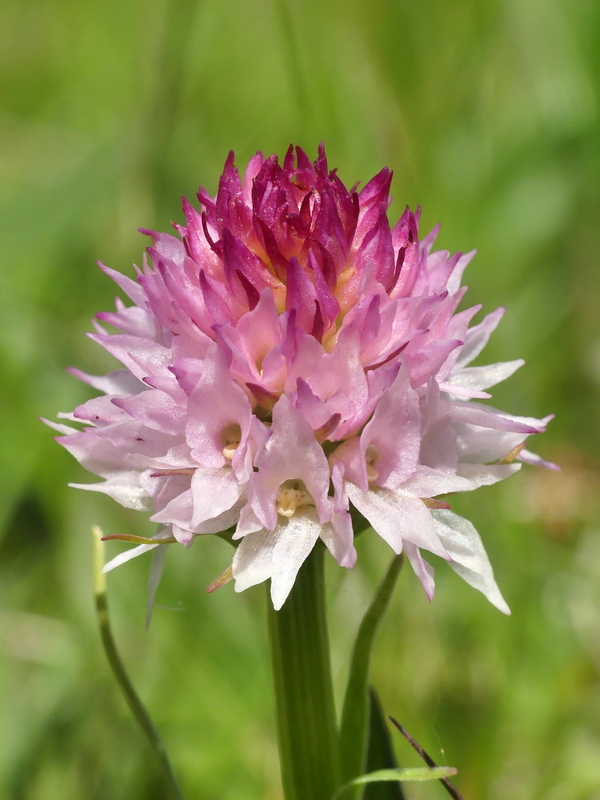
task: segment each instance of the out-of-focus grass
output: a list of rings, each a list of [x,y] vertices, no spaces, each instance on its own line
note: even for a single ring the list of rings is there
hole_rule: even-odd
[[[583,0],[505,0],[408,3],[404,0],[273,2],[114,2],[76,4],[63,0],[5,0],[0,11],[2,293],[0,303],[2,457],[0,603],[0,794],[20,800],[155,798],[161,796],[151,759],[108,673],[93,620],[89,528],[97,522],[108,532],[149,533],[147,520],[99,496],[67,489],[66,482],[89,479],[35,419],[72,408],[90,393],[63,371],[70,364],[101,372],[109,362],[84,336],[93,313],[111,307],[115,288],[93,265],[96,257],[125,272],[146,244],[136,227],[167,228],[170,219],[180,219],[178,195],[193,195],[200,182],[212,191],[229,148],[242,164],[257,149],[282,153],[292,140],[313,154],[321,138],[346,183],[367,179],[385,163],[395,170],[393,213],[421,202],[425,229],[442,221],[441,245],[453,250],[479,248],[468,274],[471,301],[509,309],[486,354],[489,361],[526,356],[527,367],[495,392],[494,403],[517,413],[558,417],[536,448],[564,464],[560,476],[525,468],[517,478],[454,503],[480,528],[514,617],[505,619],[440,563],[436,601],[430,606],[409,571],[403,577],[376,651],[374,672],[384,705],[437,757],[460,768],[457,781],[467,800],[587,800],[600,797],[600,649],[597,626],[600,597],[599,451],[600,311],[598,56],[599,5]],[[224,542],[207,537],[187,552],[171,551],[150,633],[143,630],[146,565],[142,559],[109,576],[117,637],[137,685],[149,705],[190,797],[249,800],[280,797],[262,588],[235,597],[230,586],[208,597],[203,589],[224,568],[230,555]],[[334,664],[341,688],[352,630],[390,556],[383,543],[368,533],[359,540],[360,562],[353,575],[329,570]],[[410,791],[413,798],[443,797],[442,789],[428,784]],[[399,741],[400,762],[412,765],[414,755]]]

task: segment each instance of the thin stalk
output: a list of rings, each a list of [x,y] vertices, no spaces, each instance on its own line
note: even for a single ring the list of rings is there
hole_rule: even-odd
[[[94,545],[94,585],[95,603],[98,623],[105,652],[114,676],[125,698],[136,721],[145,735],[156,757],[171,799],[176,800],[184,800],[183,795],[177,783],[163,742],[154,727],[149,715],[136,692],[128,676],[115,644],[110,625],[106,579],[102,571],[104,564],[104,544],[102,540],[102,533],[98,527],[92,529]]]
[[[325,590],[323,576],[323,562],[324,548],[319,543],[302,566],[291,592],[281,610],[275,612],[269,599],[269,626],[276,699],[279,744],[282,779],[286,800],[330,800],[340,784],[339,773],[338,736],[335,711],[325,610]]]

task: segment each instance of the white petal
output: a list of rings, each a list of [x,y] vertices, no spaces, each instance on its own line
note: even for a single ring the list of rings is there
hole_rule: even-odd
[[[453,386],[466,388],[478,392],[494,386],[510,377],[518,369],[525,364],[524,359],[519,359],[511,361],[496,363],[484,366],[460,368],[454,368],[447,382]]]
[[[54,430],[63,435],[67,435],[68,436],[79,432],[79,428],[73,428],[73,427],[51,421],[44,418],[39,418],[42,422]],[[73,419],[72,421],[79,423],[81,421]],[[71,415],[68,417],[60,417],[63,418],[69,418],[70,420]]]
[[[520,434],[509,432],[464,425],[458,425],[457,443],[461,462],[483,464],[497,460],[505,456],[525,440],[527,434]]]
[[[107,494],[125,507],[138,510],[151,510],[152,499],[139,484],[140,472],[134,471],[123,472],[100,483],[88,484],[69,483],[70,487]]]
[[[512,464],[492,465],[461,464],[458,468],[458,473],[472,482],[472,489],[484,486],[492,485],[511,476],[511,475],[520,470],[521,464],[510,463]]]
[[[432,514],[435,526],[440,538],[452,559],[450,566],[469,584],[483,593],[493,605],[505,614],[511,614],[510,609],[504,600],[494,579],[492,568],[479,535],[471,522],[447,510],[434,510]]]
[[[320,535],[322,526],[313,510],[302,513],[296,513],[289,520],[278,527],[275,533],[277,534],[273,552],[271,584],[271,597],[275,610],[279,610],[289,595],[300,568],[312,550]]]
[[[402,550],[404,541],[408,541],[447,559],[448,555],[441,543],[434,527],[431,514],[422,501],[416,497],[407,496],[379,487],[374,488],[364,493],[352,483],[348,483],[347,487],[350,500],[369,522],[375,530],[392,548],[398,555]]]
[[[125,551],[106,563],[102,570],[103,573],[107,573],[113,569],[144,553],[154,549],[160,545],[157,544],[143,544]]]
[[[464,398],[464,397],[472,399],[489,399],[493,396],[487,392],[471,389],[464,386],[444,381],[439,382],[439,390],[448,394],[452,398]]]
[[[249,534],[242,539],[235,553],[232,564],[233,574],[235,581],[235,591],[240,592],[269,578],[271,573],[273,550],[275,542],[276,531],[262,530]]]
[[[150,625],[155,595],[163,573],[167,553],[168,545],[164,545],[156,550],[153,554],[149,574],[147,599],[146,620],[146,630]]]
[[[468,479],[454,473],[435,469],[420,465],[415,473],[399,489],[399,493],[411,495],[420,498],[428,498],[453,492],[469,491],[475,488]]]

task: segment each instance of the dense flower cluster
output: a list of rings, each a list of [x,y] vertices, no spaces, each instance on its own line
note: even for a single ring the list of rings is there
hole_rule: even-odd
[[[544,430],[547,421],[513,416],[478,402],[490,387],[510,376],[523,361],[470,367],[503,315],[500,308],[469,328],[479,306],[456,312],[466,290],[459,285],[470,256],[431,250],[437,230],[419,240],[419,213],[407,210],[391,230],[387,218],[391,172],[385,168],[360,191],[348,189],[328,165],[322,146],[314,165],[300,148],[290,148],[281,166],[276,157],[253,156],[241,180],[230,153],[215,198],[200,190],[200,212],[184,200],[185,226],[175,225],[180,238],[144,230],[153,240],[135,281],[102,266],[133,303],[128,308],[118,299],[115,312],[98,314],[98,319],[121,331],[109,334],[100,324],[93,338],[125,366],[103,378],[73,372],[102,393],[63,417],[86,424],[82,431],[60,424],[60,442],[89,470],[105,481],[80,487],[104,492],[127,507],[152,510],[151,520],[163,526],[158,535],[189,545],[197,535],[221,532],[235,526],[233,570],[237,591],[270,578],[273,603],[278,609],[288,596],[299,568],[320,537],[341,566],[352,568],[356,560],[350,506],[356,508],[397,554],[404,551],[430,598],[434,589],[433,569],[422,557],[423,549],[446,559],[455,570],[503,611],[507,611],[476,529],[454,513],[440,496],[493,484],[520,469],[515,460],[543,463],[523,448],[526,437]],[[143,545],[116,559],[116,563],[158,545]]]

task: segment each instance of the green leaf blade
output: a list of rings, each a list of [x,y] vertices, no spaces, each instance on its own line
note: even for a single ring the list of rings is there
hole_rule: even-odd
[[[354,787],[380,782],[390,782],[394,781],[403,782],[421,782],[433,780],[439,780],[453,776],[458,773],[455,767],[436,767],[432,768],[424,767],[416,768],[399,768],[385,769],[359,776],[341,786],[333,796],[331,800],[337,800],[345,792]]]
[[[387,721],[375,689],[371,686],[369,690],[369,733],[365,773],[372,773],[383,769],[392,769],[400,767],[396,759],[391,736]],[[363,795],[364,800],[406,800],[400,782],[375,782],[366,786]]]
[[[367,690],[371,652],[380,623],[387,608],[402,564],[402,556],[397,556],[392,562],[378,590],[359,627],[353,650],[347,687],[345,695],[340,728],[340,761],[342,780],[346,782],[360,776],[364,770],[367,740],[367,731],[369,704]]]

